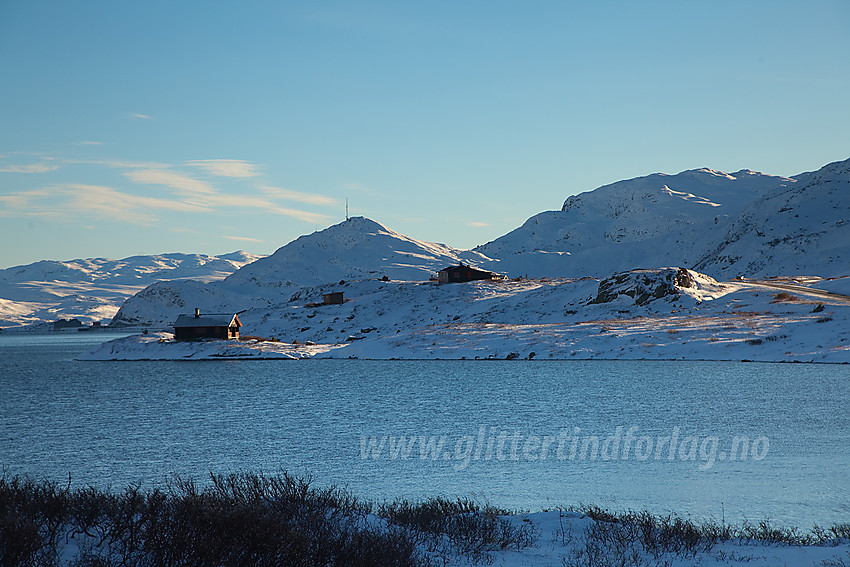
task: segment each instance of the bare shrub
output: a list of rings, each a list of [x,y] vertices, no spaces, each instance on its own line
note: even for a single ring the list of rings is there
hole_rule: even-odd
[[[437,496],[420,502],[411,502],[403,499],[383,504],[378,510],[378,514],[393,524],[406,527],[412,532],[412,537],[433,551],[449,552],[453,549],[477,561],[487,560],[487,552],[510,548],[520,550],[532,544],[533,538],[531,526],[525,525],[518,527],[501,517],[509,512],[486,505],[481,505],[470,499],[449,500]]]
[[[52,566],[58,562],[58,544],[69,516],[68,490],[50,482],[36,482],[29,478],[7,477],[5,470],[0,478],[0,565],[39,565]]]
[[[850,541],[850,523],[842,523],[838,524],[834,524],[828,531],[829,538],[832,538],[840,540]]]
[[[63,534],[78,541],[78,553],[71,563],[78,566],[160,567],[221,565],[238,566],[317,565],[352,566],[371,565],[412,566],[422,563],[421,553],[403,529],[369,524],[364,518],[371,508],[339,488],[313,488],[310,481],[285,474],[269,477],[249,473],[212,476],[210,484],[201,489],[194,481],[177,479],[169,484],[168,489],[143,492],[135,485],[116,495],[91,487],[74,490],[60,489],[53,483],[0,477],[0,565],[56,566],[58,559],[58,544]]]

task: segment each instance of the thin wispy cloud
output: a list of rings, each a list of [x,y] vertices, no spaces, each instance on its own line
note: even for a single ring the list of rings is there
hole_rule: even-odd
[[[218,193],[213,195],[204,196],[204,204],[212,207],[225,209],[242,208],[254,209],[262,212],[291,217],[311,223],[322,223],[330,219],[327,215],[289,208],[281,207],[269,200],[257,195],[231,194]]]
[[[248,161],[231,159],[210,159],[206,160],[195,160],[186,162],[188,165],[200,168],[209,173],[214,175],[226,177],[241,178],[254,177],[260,175],[259,166]]]
[[[0,216],[48,216],[70,221],[75,220],[84,215],[94,215],[103,220],[120,221],[133,224],[146,225],[153,225],[159,218],[151,211],[204,212],[207,208],[195,204],[174,200],[135,195],[117,190],[108,186],[80,184],[70,184],[0,196],[0,201],[4,206],[0,211]]]
[[[56,170],[60,168],[60,164],[50,163],[39,163],[37,164],[13,165],[0,165],[0,173],[26,173],[31,174],[44,173]]]
[[[206,208],[198,205],[174,200],[135,195],[118,191],[109,187],[93,185],[68,185],[72,197],[71,206],[78,210],[97,213],[111,220],[120,220],[136,224],[153,224],[158,218],[148,211],[157,210],[184,212],[204,212]]]
[[[213,208],[241,208],[256,209],[262,212],[292,217],[311,223],[321,223],[330,218],[326,215],[295,209],[282,207],[265,197],[257,195],[224,193],[208,183],[181,173],[166,169],[146,169],[126,172],[126,176],[135,182],[149,184],[158,184],[172,189],[191,203],[199,203],[206,207]]]
[[[326,215],[314,213],[293,209],[279,207],[275,207],[269,210],[275,214],[292,217],[310,223],[325,223],[331,218]]]
[[[284,200],[289,200],[317,205],[333,205],[337,204],[338,200],[322,195],[299,192],[281,188],[269,186],[262,186],[258,187],[270,198]]]
[[[488,223],[475,221],[467,222],[467,226],[472,227],[486,227],[491,225]]]
[[[72,145],[81,146],[98,146],[102,145],[102,142],[96,141],[80,141],[75,143]]]
[[[44,173],[68,164],[98,166],[117,170],[132,183],[159,186],[164,190],[159,196],[139,195],[138,191],[126,190],[95,183],[68,183],[0,195],[0,217],[45,217],[57,220],[92,223],[92,217],[100,221],[116,221],[138,225],[151,226],[160,222],[162,213],[218,214],[235,210],[249,211],[253,214],[285,216],[313,224],[323,224],[330,219],[327,215],[281,205],[285,201],[324,206],[334,204],[335,200],[322,195],[311,194],[264,186],[248,192],[224,192],[209,181],[192,175],[187,166],[221,177],[238,179],[258,175],[259,166],[243,160],[200,160],[184,163],[182,172],[178,166],[158,163],[115,160],[91,160],[42,158],[42,162],[27,164],[0,164],[0,172],[13,173]],[[261,242],[247,237],[233,237],[248,242]]]
[[[249,237],[233,236],[226,235],[222,237],[229,240],[248,242],[255,242],[259,243],[264,241],[258,239]]]
[[[35,213],[36,209],[32,206],[34,201],[36,201],[47,196],[46,190],[40,189],[30,191],[13,193],[8,195],[0,195],[0,202],[3,206],[0,209],[0,216],[17,216],[21,214]]]
[[[166,169],[145,169],[126,172],[124,175],[133,181],[139,183],[160,185],[171,188],[179,192],[185,196],[196,197],[209,197],[217,195],[219,193],[217,189],[208,183],[177,172]]]
[[[151,116],[143,114],[137,113],[131,113],[130,116],[132,118],[137,119],[150,120],[154,120]]]
[[[165,163],[157,162],[139,162],[126,160],[110,159],[93,159],[89,160],[79,159],[66,159],[62,162],[68,164],[102,166],[117,169],[166,169],[171,166]]]

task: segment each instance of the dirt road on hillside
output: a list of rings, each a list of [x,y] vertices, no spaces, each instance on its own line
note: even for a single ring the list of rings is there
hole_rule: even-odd
[[[762,280],[736,280],[733,282],[753,287],[763,287],[775,289],[818,298],[824,302],[842,304],[850,304],[850,295],[840,294],[817,289],[799,285],[780,283]]]

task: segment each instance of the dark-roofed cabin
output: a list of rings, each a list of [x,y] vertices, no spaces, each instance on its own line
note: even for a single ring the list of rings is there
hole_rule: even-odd
[[[323,304],[329,305],[332,304],[340,304],[344,303],[344,292],[332,292],[323,295]]]
[[[438,272],[438,283],[456,283],[480,280],[484,280],[497,278],[500,276],[493,272],[482,270],[462,264],[461,265],[448,267]]]
[[[236,314],[211,314],[201,315],[197,308],[194,315],[181,314],[174,324],[175,340],[195,340],[207,338],[224,339],[238,339],[241,322]]]

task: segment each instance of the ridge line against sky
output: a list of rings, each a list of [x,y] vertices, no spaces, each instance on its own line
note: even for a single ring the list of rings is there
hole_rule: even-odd
[[[152,1],[139,6],[101,1],[77,3],[8,1],[0,5],[0,62],[5,88],[0,90],[0,238],[11,245],[0,248],[0,268],[43,260],[177,252],[220,254],[237,247],[265,255],[296,238],[344,219],[346,198],[352,215],[365,215],[414,238],[468,249],[505,234],[539,211],[558,209],[568,196],[624,179],[705,167],[728,172],[748,169],[789,177],[850,156],[850,112],[846,112],[846,93],[850,91],[850,2],[661,2],[340,2],[313,4],[250,1],[237,4]]]

